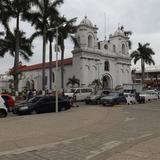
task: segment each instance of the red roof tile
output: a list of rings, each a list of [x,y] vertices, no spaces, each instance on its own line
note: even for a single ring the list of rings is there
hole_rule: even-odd
[[[31,71],[35,70],[42,69],[42,63],[38,64],[36,64],[28,66],[24,66],[20,68],[19,67],[19,71],[23,71],[21,72],[27,71]],[[72,58],[66,58],[68,59],[64,59],[64,65],[72,65]],[[55,67],[56,65],[56,61],[52,61],[52,66]],[[49,68],[49,62],[48,62],[46,63],[45,64],[45,68]],[[60,66],[61,62],[61,60],[58,60],[58,66]]]

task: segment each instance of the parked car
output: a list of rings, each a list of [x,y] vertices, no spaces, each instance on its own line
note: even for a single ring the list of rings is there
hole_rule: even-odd
[[[15,101],[11,95],[7,94],[0,94],[0,95],[3,99],[8,110],[8,111],[12,111],[12,110],[15,105]]]
[[[85,99],[85,103],[88,104],[100,104],[100,99],[103,97],[107,96],[110,92],[109,90],[99,90],[95,92],[94,92],[89,96]]]
[[[93,91],[93,88],[72,88],[70,89],[66,92],[63,94],[71,98],[74,96],[75,93],[77,100],[78,101],[82,101],[86,99]]]
[[[8,112],[6,105],[5,107],[5,102],[2,98],[1,96],[0,98],[0,118],[3,118],[7,116]]]
[[[109,94],[109,95],[105,97],[101,98],[101,104],[105,106],[106,105],[111,105],[111,106],[116,104],[127,103],[127,101],[123,93],[117,92],[112,92],[110,93]]]
[[[140,103],[145,103],[145,97],[144,96],[140,96],[140,95],[141,94],[136,92],[135,97],[137,102]]]
[[[124,93],[125,98],[126,97],[127,102],[128,106],[130,104],[136,104],[137,103],[136,99],[135,94],[129,93]]]
[[[157,100],[158,99],[158,95],[154,92],[149,92],[145,91],[141,93],[140,92],[140,97],[144,97],[145,98],[145,102],[153,100]]]
[[[43,113],[54,112],[56,111],[55,96],[37,96],[39,97],[35,96],[37,97],[32,98],[26,103],[19,104],[19,105],[14,108],[13,113],[16,114],[20,115],[31,114],[34,112],[37,113]],[[65,110],[70,109],[70,100],[68,98],[64,97],[60,96],[62,97],[58,97],[58,111],[62,111]]]
[[[145,92],[152,94],[156,94],[159,100],[160,96],[160,91],[159,91],[156,89],[151,89],[149,90],[145,90]]]

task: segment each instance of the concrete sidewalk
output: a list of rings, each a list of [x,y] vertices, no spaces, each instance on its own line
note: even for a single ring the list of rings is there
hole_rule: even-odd
[[[118,152],[114,154],[114,155],[109,158],[101,158],[101,160],[103,159],[108,160],[160,160],[160,137],[155,137],[157,138],[153,138],[144,142],[138,144],[128,148],[128,149],[123,152],[119,153]]]
[[[81,105],[80,107],[69,110],[65,112],[44,114],[38,114],[27,116],[8,117],[0,120],[0,160],[18,160],[16,159],[25,160],[45,160],[43,159],[52,160],[128,160],[160,160],[160,154],[160,113],[159,102],[157,101],[152,103],[129,106],[109,107]]]
[[[110,123],[111,119],[115,117],[118,121],[120,115],[117,109],[100,107],[93,106],[87,107],[82,106],[78,108],[73,108],[70,110],[63,112],[56,113],[38,114],[26,116],[22,116],[8,117],[4,119],[1,119],[0,124],[0,152],[3,152],[17,149],[22,148],[35,146],[45,144],[57,142],[72,138],[81,136],[95,132],[102,127],[100,124],[107,120],[110,125],[106,126],[108,127],[117,121]]]

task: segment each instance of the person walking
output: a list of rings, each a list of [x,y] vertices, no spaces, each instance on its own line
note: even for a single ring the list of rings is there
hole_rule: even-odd
[[[77,98],[75,93],[73,96],[73,107],[79,107],[79,105],[77,103]]]

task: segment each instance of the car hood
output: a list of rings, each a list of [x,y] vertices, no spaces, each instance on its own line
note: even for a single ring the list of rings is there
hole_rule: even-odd
[[[107,96],[100,99],[104,100],[102,99],[106,100],[110,100],[116,98],[115,96]]]
[[[72,97],[74,93],[64,93],[65,97],[66,96]]]
[[[5,105],[1,103],[0,104],[0,109],[3,109],[7,111],[7,109]]]
[[[17,107],[14,108],[20,108],[26,106],[32,106],[32,103],[24,102],[22,103],[21,103],[15,106]]]
[[[100,95],[94,95],[89,97],[91,98],[89,99],[95,99],[100,97]]]

